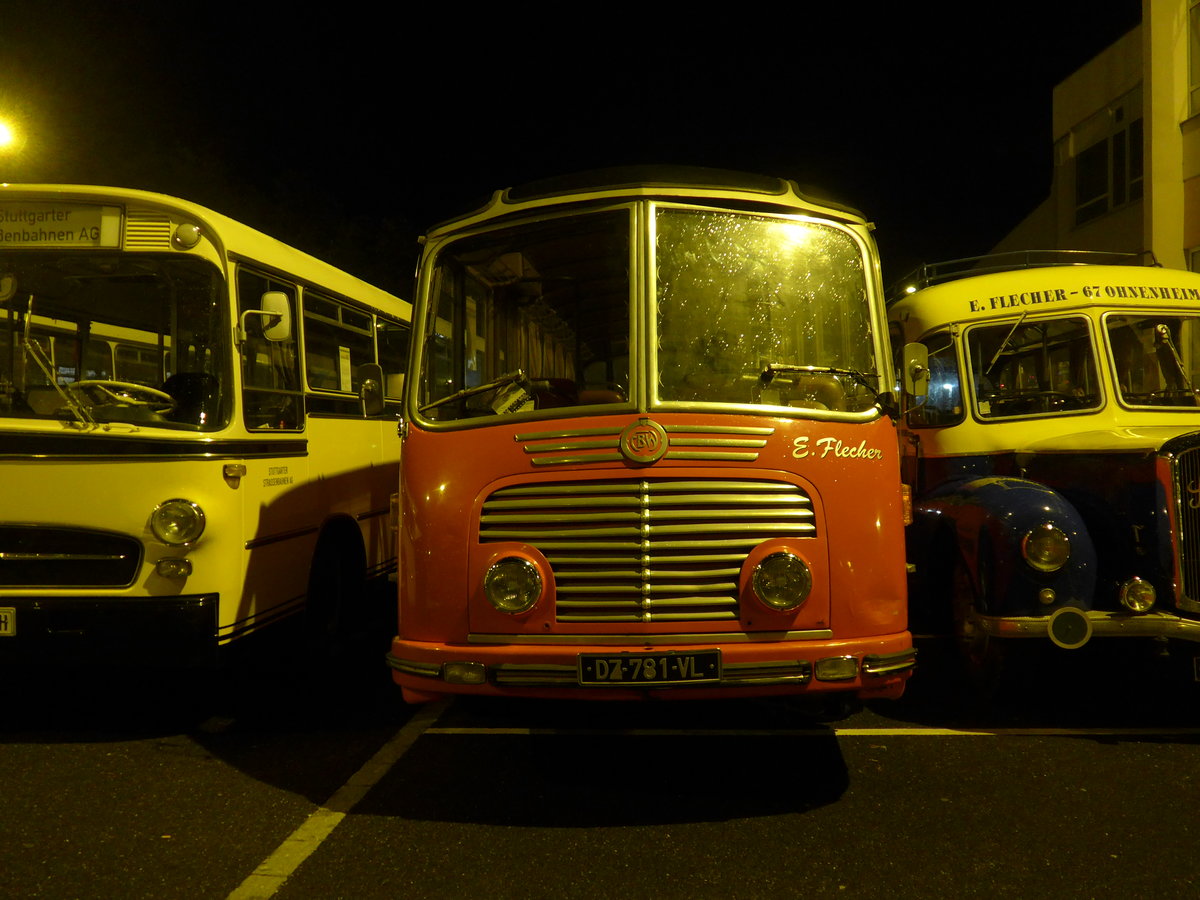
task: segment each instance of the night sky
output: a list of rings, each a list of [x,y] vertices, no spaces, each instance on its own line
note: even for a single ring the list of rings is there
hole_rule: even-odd
[[[26,139],[18,153],[0,154],[0,181],[114,184],[178,194],[229,214],[407,297],[421,229],[480,203],[496,188],[574,170],[643,163],[702,165],[779,175],[822,187],[876,221],[887,281],[898,279],[920,262],[984,253],[1048,193],[1051,174],[1051,92],[1054,85],[1139,22],[1139,0],[1049,0],[991,3],[891,2],[759,4],[593,4],[517,7],[479,14],[460,4],[313,4],[0,0],[0,115],[15,118]]]

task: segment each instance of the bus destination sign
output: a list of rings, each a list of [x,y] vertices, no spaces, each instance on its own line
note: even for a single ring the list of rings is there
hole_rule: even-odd
[[[0,248],[119,248],[120,241],[122,209],[116,206],[49,201],[0,202]]]

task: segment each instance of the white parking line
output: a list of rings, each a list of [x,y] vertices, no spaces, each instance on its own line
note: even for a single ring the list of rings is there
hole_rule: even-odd
[[[1179,737],[1200,735],[1200,727],[1074,728],[984,728],[966,729],[923,727],[869,727],[774,729],[574,729],[511,727],[431,727],[448,705],[446,701],[424,706],[322,806],[309,815],[305,822],[295,831],[229,895],[229,900],[264,900],[270,898],[331,833],[351,810],[412,746],[421,735],[525,735],[700,736],[756,736],[865,737],[896,736],[936,737],[949,736]]]
[[[1106,727],[1070,728],[1059,727],[1043,728],[1010,728],[1006,727],[963,729],[933,727],[827,728],[816,727],[795,729],[569,729],[443,727],[426,729],[429,735],[576,735],[650,736],[796,736],[830,737],[929,736],[1146,736],[1164,737],[1200,735],[1200,727],[1150,727],[1128,728]]]
[[[295,831],[229,895],[229,900],[264,900],[271,897],[332,832],[347,814],[411,747],[447,707],[447,702],[428,704],[416,711],[410,720],[386,743],[322,806],[309,815],[305,822]]]

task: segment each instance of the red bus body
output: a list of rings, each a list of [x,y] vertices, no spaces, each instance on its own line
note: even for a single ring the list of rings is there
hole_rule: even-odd
[[[420,278],[401,471],[399,628],[388,659],[408,701],[462,693],[518,697],[621,699],[776,695],[899,697],[915,660],[906,614],[903,523],[897,440],[885,375],[890,369],[874,253],[865,223],[853,213],[808,201],[787,181],[773,190],[657,181],[611,187],[535,192],[527,200],[501,193],[485,211],[430,232]],[[762,339],[734,321],[741,312],[777,311],[786,298],[775,288],[755,299],[702,289],[728,306],[722,343],[692,376],[681,375],[689,349],[713,338],[689,281],[687,301],[666,300],[665,282],[694,266],[690,250],[671,263],[666,217],[695,215],[710,230],[711,221],[756,229],[808,230],[862,254],[860,286],[842,289],[866,310],[839,341],[863,353],[872,369],[846,374],[835,359],[762,359]],[[576,208],[581,219],[610,209],[618,245],[627,221],[629,262],[613,266],[619,285],[603,287],[585,253],[600,256],[590,235],[565,249],[554,242],[555,227],[574,228]],[[797,295],[845,332],[840,303],[801,291]],[[795,316],[786,321],[798,347],[819,338]],[[538,240],[519,250],[523,215],[536,224]],[[494,376],[515,361],[554,370]],[[731,370],[712,389],[702,386],[715,367]],[[529,333],[516,337],[517,324],[545,341],[535,352]],[[670,350],[677,322],[691,330]],[[619,320],[624,297],[631,297],[628,323]],[[657,272],[659,301],[645,280]],[[804,280],[790,261],[788,278]]]

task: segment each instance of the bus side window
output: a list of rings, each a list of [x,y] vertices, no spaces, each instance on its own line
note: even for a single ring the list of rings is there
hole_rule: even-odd
[[[304,293],[305,365],[308,387],[315,390],[342,392],[357,391],[360,387],[360,366],[376,362],[372,344],[371,315],[306,289]]]
[[[294,319],[296,307],[296,287],[245,268],[239,268],[237,280],[240,313],[259,308],[262,295],[268,291],[280,291],[288,295],[293,318],[290,336],[284,341],[270,341],[262,330],[268,317],[252,316],[246,318],[246,341],[241,349],[243,374],[244,418],[247,427],[253,429],[299,429],[303,420],[303,394],[300,388],[299,363],[296,336],[298,332]]]

